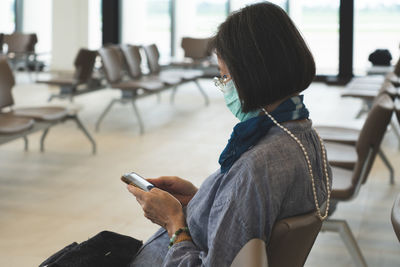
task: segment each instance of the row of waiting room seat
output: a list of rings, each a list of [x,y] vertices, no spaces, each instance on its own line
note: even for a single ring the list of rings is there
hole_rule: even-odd
[[[205,75],[201,70],[186,69],[170,69],[164,70],[159,63],[159,52],[155,44],[147,46],[117,45],[103,47],[98,51],[92,51],[85,49],[81,49],[75,59],[75,72],[73,76],[47,80],[37,82],[59,87],[61,91],[59,97],[69,96],[72,101],[73,96],[106,88],[112,88],[121,90],[121,98],[113,99],[100,116],[96,124],[97,131],[103,119],[115,103],[131,103],[139,122],[140,132],[144,133],[144,126],[138,109],[135,103],[137,99],[147,96],[157,94],[164,90],[172,89],[171,100],[172,103],[178,86],[192,81],[200,91],[205,100],[207,106],[209,101],[198,80]],[[96,150],[96,143],[79,119],[76,111],[70,111],[63,107],[47,107],[12,110],[13,101],[11,91],[15,83],[14,77],[11,69],[7,62],[6,57],[2,57],[0,85],[1,89],[0,108],[1,113],[0,128],[0,144],[8,142],[21,137],[25,139],[25,148],[27,149],[28,140],[26,136],[34,132],[43,130],[41,141],[41,150],[44,151],[44,141],[51,127],[67,120],[74,120],[92,143],[94,154]],[[102,76],[93,74],[97,56],[100,56],[102,64]],[[148,65],[149,73],[144,74],[142,70],[141,49],[145,53]],[[6,108],[10,112],[3,112]],[[50,100],[55,96],[51,96]]]
[[[138,110],[135,103],[137,99],[150,95],[157,94],[164,90],[172,89],[172,101],[178,86],[189,82],[193,82],[201,92],[205,100],[205,104],[208,105],[209,101],[207,96],[200,84],[198,80],[202,76],[202,72],[197,70],[176,70],[171,69],[167,70],[162,70],[159,61],[159,52],[155,44],[143,47],[147,58],[149,74],[144,75],[141,66],[141,55],[140,51],[141,47],[129,45],[102,47],[99,51],[103,64],[106,79],[109,87],[121,90],[121,98],[112,100],[101,115],[96,124],[96,129],[98,130],[101,122],[110,109],[116,102],[125,103],[131,103],[139,122],[141,133],[144,133],[144,127]]]
[[[343,140],[338,135],[334,137],[325,134],[321,133],[322,137],[329,141],[325,142],[329,161],[332,167],[332,174],[333,180],[331,200],[334,204],[344,201],[348,201],[356,197],[362,185],[366,183],[368,177],[374,161],[380,150],[380,145],[394,112],[397,114],[397,118],[400,122],[400,101],[398,96],[393,100],[388,94],[383,94],[378,96],[362,128],[355,137],[355,142],[346,141],[347,134]],[[333,220],[329,219],[323,223],[322,230],[338,232],[358,266],[366,266],[365,260],[350,229],[345,220]]]
[[[37,82],[60,87],[60,94],[50,96],[50,101],[55,97],[68,98],[72,101],[73,97],[82,94],[106,88],[111,88],[121,90],[121,98],[117,99],[113,99],[100,116],[96,124],[96,130],[99,130],[102,121],[111,108],[116,103],[131,103],[135,114],[138,119],[141,133],[144,133],[144,126],[138,109],[135,103],[137,99],[150,95],[157,94],[164,90],[172,89],[171,102],[173,102],[178,86],[190,82],[194,83],[197,87],[205,100],[205,104],[208,105],[209,101],[205,92],[197,79],[205,77],[204,72],[200,69],[184,68],[176,68],[176,62],[172,67],[164,68],[159,64],[159,59],[160,55],[156,44],[146,46],[118,45],[105,46],[98,51],[92,51],[85,49],[80,50],[74,62],[75,68],[75,72],[72,77],[52,79]],[[98,55],[100,55],[102,66],[100,75],[96,75],[94,71],[95,62]],[[145,74],[142,70],[142,66],[141,49],[145,53],[149,72]]]
[[[362,107],[356,117],[359,118],[360,116],[369,112],[379,96],[385,94],[394,99],[400,95],[400,85],[399,81],[400,73],[400,59],[396,64],[393,72],[389,72],[386,76],[364,77],[356,78],[349,84],[345,90],[341,93],[342,97],[349,97],[361,99],[363,103]],[[325,126],[318,129],[322,135],[324,135],[326,140],[335,140],[340,139],[342,144],[354,144],[359,133],[359,129],[340,127],[331,127]],[[390,172],[390,180],[393,185],[394,182],[394,169],[388,158],[385,154],[383,150],[379,150],[378,154],[381,159]],[[399,124],[394,118],[390,123],[391,128],[398,139],[400,149],[400,136],[398,128]],[[334,158],[337,158],[343,155],[335,155]]]
[[[60,86],[61,89],[59,93],[51,96],[49,100],[51,100],[55,97],[62,98],[68,98],[72,100],[74,96],[92,91],[100,88],[104,88],[105,84],[100,84],[99,81],[105,78],[103,68],[100,67],[99,73],[93,73],[98,51],[92,51],[85,49],[81,49],[76,56],[74,64],[75,68],[75,72],[72,77],[57,79],[53,79],[47,82],[53,85]],[[184,51],[184,59],[177,61],[173,61],[167,66],[163,66],[163,69],[168,68],[178,68],[191,71],[196,70],[200,73],[202,78],[212,78],[218,75],[218,68],[216,62],[208,48],[209,38],[202,39],[185,37],[182,40],[182,47]],[[132,71],[127,69],[132,65],[129,60],[122,55],[120,60],[122,61],[123,69],[126,73],[131,72],[136,76],[136,70]],[[158,62],[150,59],[151,63],[148,64],[152,71],[157,71],[158,67]],[[152,47],[151,50],[157,49],[154,52],[150,51],[155,56],[159,56],[157,47],[154,45],[147,46],[141,48]],[[120,48],[121,48],[129,45],[121,45]],[[151,56],[146,52],[146,57]],[[98,70],[98,64],[96,64],[96,70]],[[149,49],[143,49],[147,52]],[[139,55],[139,60],[141,60]]]
[[[354,128],[344,127],[340,125],[336,126],[315,126],[318,132],[325,142],[329,162],[332,167],[332,175],[333,179],[332,192],[331,196],[333,203],[337,203],[350,200],[356,197],[362,185],[366,183],[368,177],[374,161],[378,154],[390,171],[390,184],[394,185],[394,171],[388,159],[384,154],[380,147],[383,138],[389,126],[395,127],[395,123],[400,124],[400,90],[398,82],[400,73],[399,69],[400,65],[399,61],[396,66],[395,70],[387,75],[380,83],[375,90],[368,91],[370,98],[368,99],[371,103],[367,111],[367,117],[361,130]],[[338,232],[353,258],[357,266],[367,266],[366,262],[348,225],[345,220],[334,220],[328,219],[322,226],[322,231],[326,230],[331,231]],[[342,97],[358,97],[365,101],[366,93],[364,88],[369,86],[368,84],[364,87],[362,85],[356,89],[354,83],[363,84],[356,80],[342,93]],[[397,200],[392,211],[392,222],[397,236],[400,240],[400,221],[399,200]]]
[[[19,108],[15,109],[13,108],[14,102],[12,94],[12,90],[15,84],[14,76],[6,58],[0,56],[0,145],[22,137],[25,141],[25,150],[28,150],[28,141],[27,136],[38,131],[43,131],[40,143],[41,151],[44,151],[44,141],[51,127],[63,122],[70,120],[75,122],[80,130],[87,136],[92,145],[92,151],[94,155],[96,152],[96,143],[79,118],[76,111],[68,110],[67,108],[54,106],[52,107],[46,107]]]

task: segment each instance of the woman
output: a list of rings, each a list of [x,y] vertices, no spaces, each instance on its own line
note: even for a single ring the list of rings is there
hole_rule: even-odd
[[[251,239],[259,238],[268,243],[274,222],[280,219],[317,210],[321,219],[325,218],[318,207],[329,198],[330,170],[326,162],[325,152],[322,142],[312,127],[300,93],[309,86],[315,74],[315,65],[312,55],[297,29],[284,11],[274,4],[264,2],[246,7],[231,15],[220,26],[212,42],[215,49],[222,78],[218,79],[217,84],[222,89],[227,106],[241,122],[235,126],[230,139],[219,160],[221,168],[204,181],[199,190],[188,181],[175,177],[163,177],[148,180],[157,186],[148,193],[128,185],[129,190],[141,205],[147,218],[163,227],[146,242],[130,266],[229,266],[240,249]]]

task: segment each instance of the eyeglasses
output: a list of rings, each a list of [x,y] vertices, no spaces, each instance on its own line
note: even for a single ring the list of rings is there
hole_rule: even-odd
[[[225,93],[226,89],[225,91],[226,84],[229,79],[225,74],[223,77],[221,77],[217,76],[213,78],[214,83],[217,88],[224,93]]]

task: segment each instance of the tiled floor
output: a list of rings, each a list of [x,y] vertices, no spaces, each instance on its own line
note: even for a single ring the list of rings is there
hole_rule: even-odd
[[[187,84],[178,90],[175,105],[169,104],[169,92],[161,93],[162,100],[159,105],[155,96],[139,100],[138,105],[146,125],[146,134],[139,136],[138,125],[130,106],[116,105],[105,120],[99,133],[94,132],[95,121],[110,99],[119,95],[117,91],[105,90],[77,97],[74,104],[83,108],[80,115],[98,143],[98,153],[95,157],[90,154],[90,144],[71,122],[53,128],[48,134],[45,153],[39,153],[39,133],[29,137],[31,146],[29,152],[24,152],[22,139],[0,147],[0,266],[36,266],[48,256],[64,246],[74,241],[80,242],[102,230],[106,229],[144,239],[150,236],[158,227],[145,219],[134,198],[129,195],[119,178],[122,173],[133,170],[147,177],[156,177],[162,175],[175,175],[189,179],[198,186],[211,173],[218,168],[217,159],[228,139],[236,120],[225,107],[222,96],[209,80],[201,80],[202,84],[210,97],[210,106],[205,107],[201,96],[194,85]],[[369,180],[355,200],[340,205],[334,217],[347,219],[370,267],[371,266],[400,266],[400,246],[395,237],[390,221],[390,211],[395,196],[400,190],[400,153],[397,140],[392,131],[388,131],[383,144],[383,148],[395,167],[397,185],[389,186],[389,174],[378,158],[375,163]],[[363,120],[352,120],[360,105],[358,100],[340,98],[339,89],[321,84],[313,84],[306,94],[306,100],[314,123],[351,125],[360,126]],[[305,266],[352,266],[351,258],[337,234],[321,232]],[[17,105],[44,104],[50,92],[46,86],[25,83],[25,77],[18,76],[19,85],[13,90]]]

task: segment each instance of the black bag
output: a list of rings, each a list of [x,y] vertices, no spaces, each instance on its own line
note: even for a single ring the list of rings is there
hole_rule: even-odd
[[[382,66],[389,66],[391,65],[390,61],[391,63],[392,56],[389,50],[385,49],[378,49],[369,55],[368,59],[375,67],[375,65]]]
[[[131,237],[107,231],[103,231],[86,241],[79,244],[75,242],[67,246],[50,257],[38,267],[118,267],[127,267],[134,258],[136,254],[142,245],[142,241],[137,240]]]

